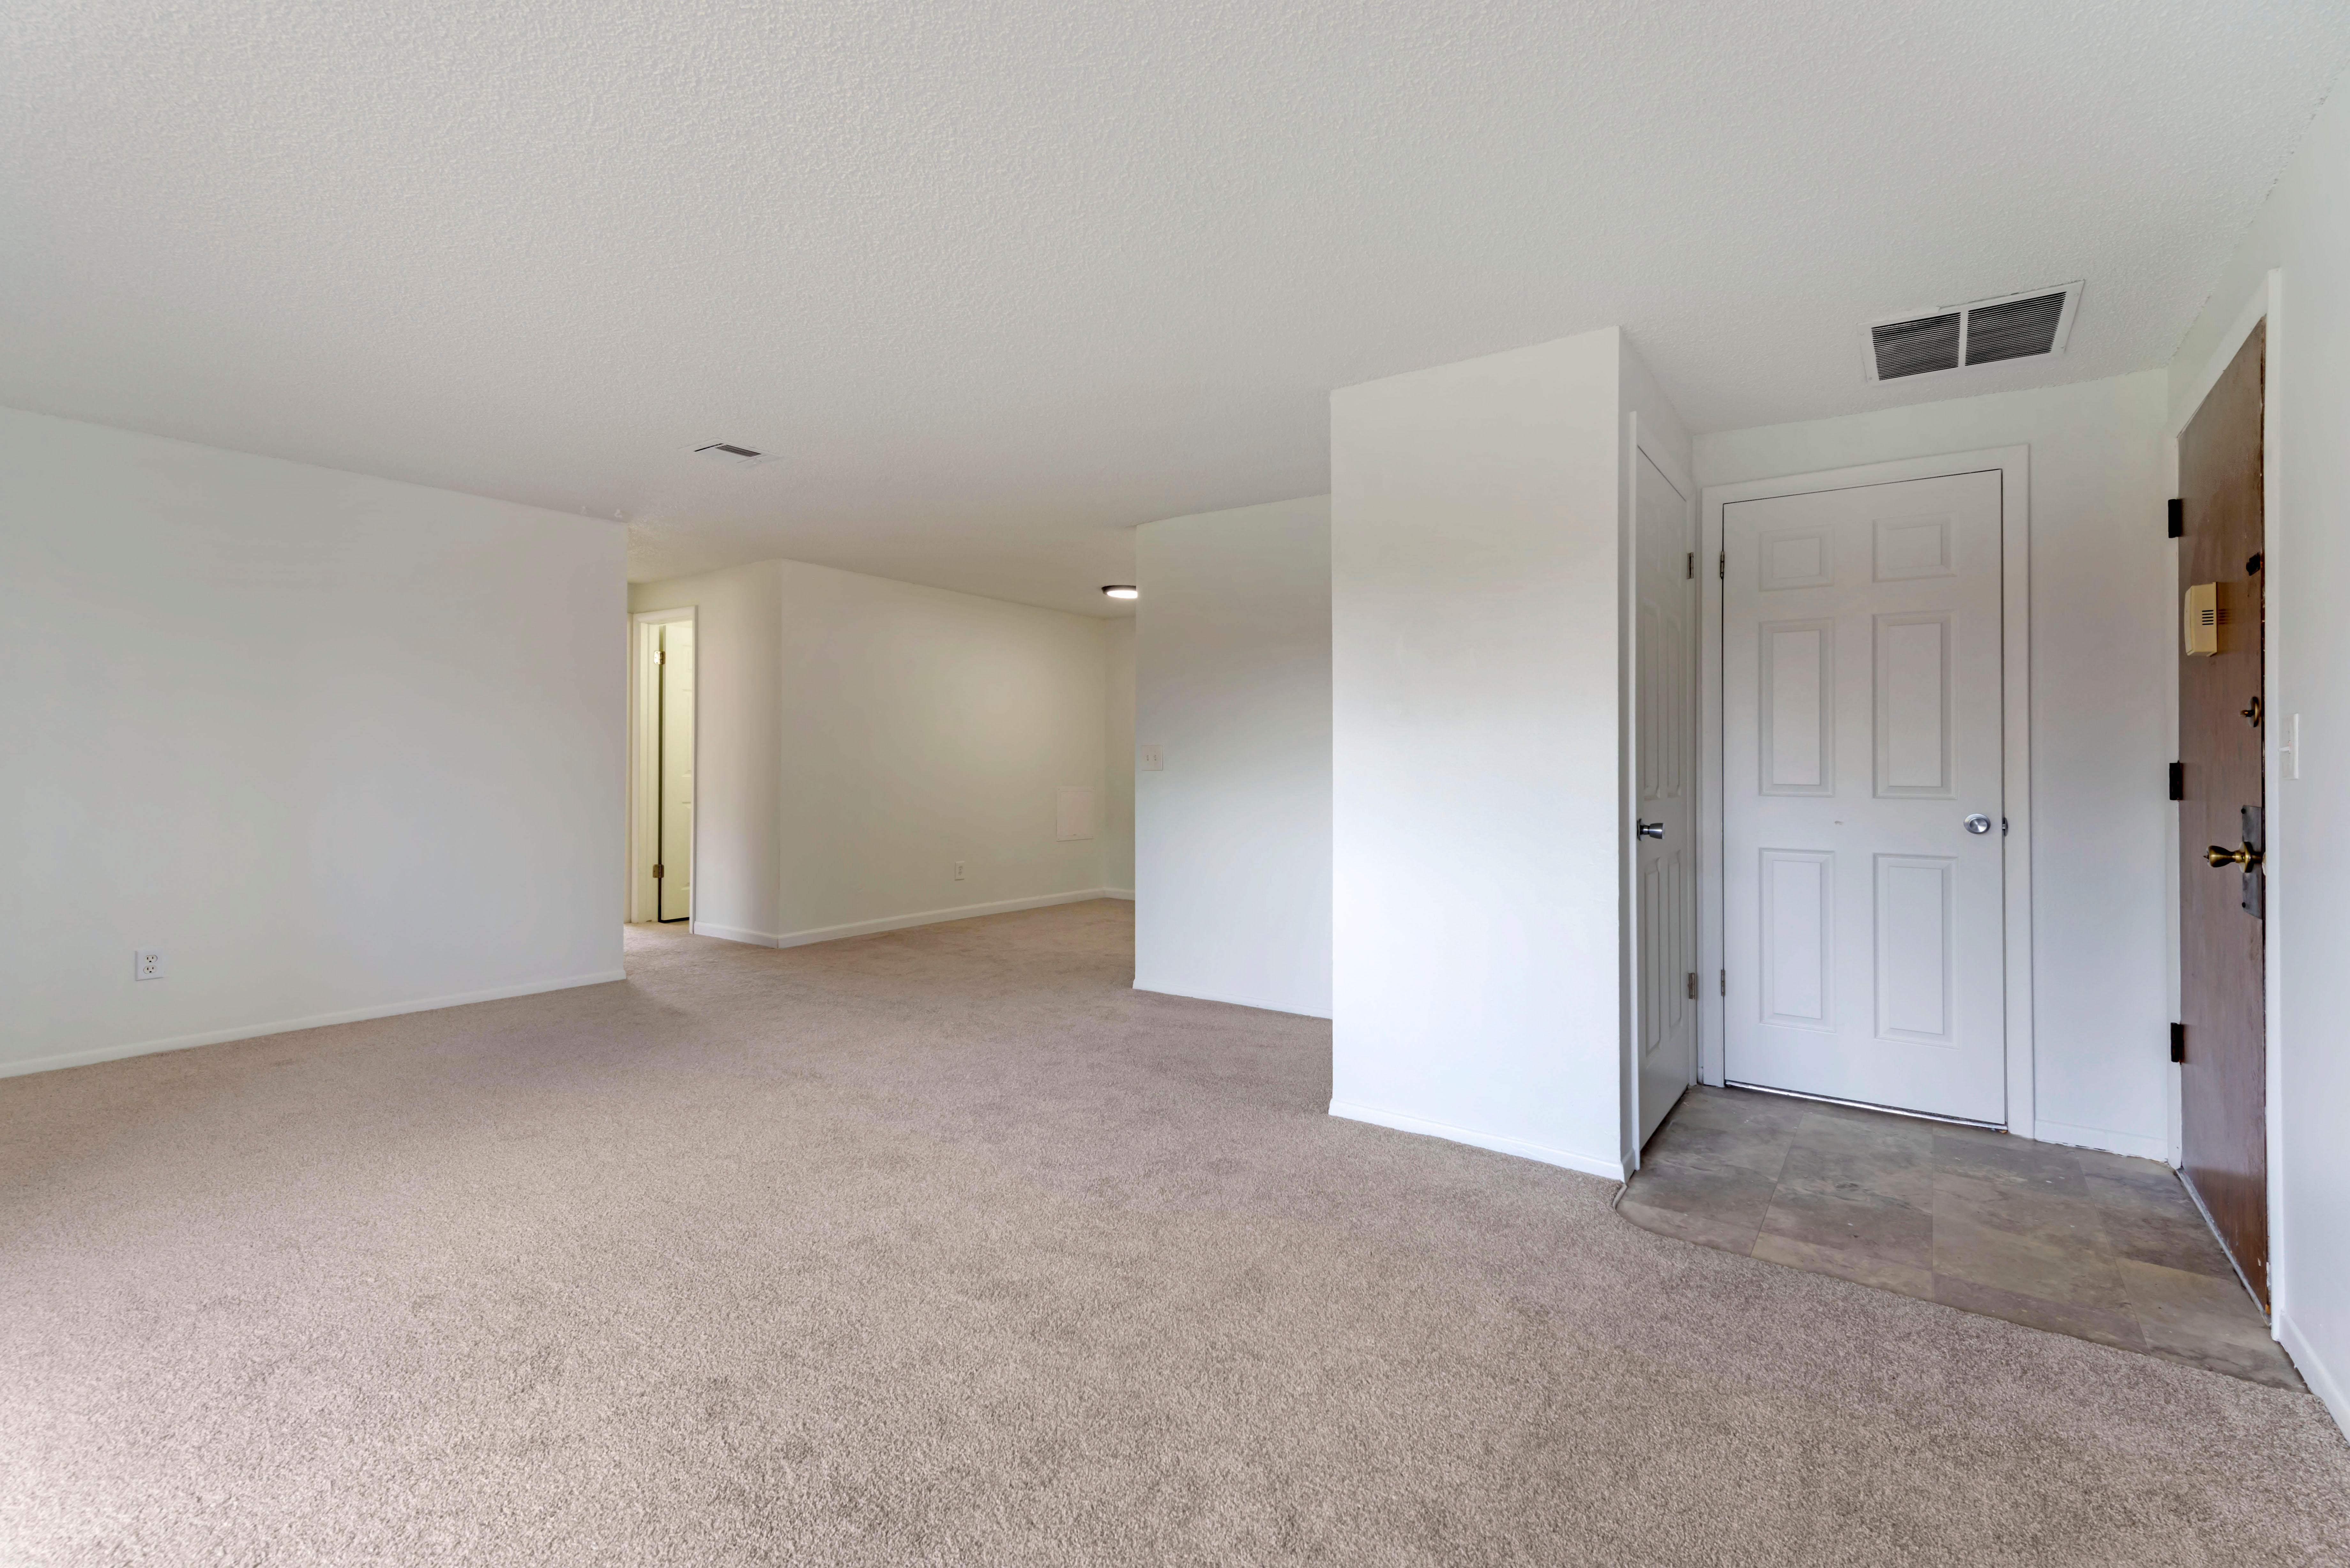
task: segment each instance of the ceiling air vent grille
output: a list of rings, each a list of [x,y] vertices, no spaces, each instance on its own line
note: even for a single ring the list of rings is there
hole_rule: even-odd
[[[1972,365],[2051,354],[2067,303],[2067,290],[1974,307],[1966,313],[1966,364]]]
[[[1954,312],[1898,322],[1880,324],[1870,328],[1876,378],[1882,380],[1952,369],[1959,365],[1962,316]]]
[[[1866,375],[1869,380],[1882,381],[2003,361],[2054,355],[2064,349],[2082,287],[2076,284],[1884,318],[1864,327]]]

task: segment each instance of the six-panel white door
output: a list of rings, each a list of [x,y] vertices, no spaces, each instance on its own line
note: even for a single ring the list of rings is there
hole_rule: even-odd
[[[1723,508],[1724,1066],[1729,1082],[1991,1123],[2004,1122],[2001,472],[1989,472],[1728,504]]]
[[[1642,1145],[1697,1075],[1695,739],[1698,586],[1694,579],[1694,521],[1688,503],[1646,452],[1638,452],[1633,483],[1635,529],[1635,767],[1638,819],[1645,829],[1637,839],[1634,924],[1637,962],[1634,1030],[1638,1047],[1638,1120]]]

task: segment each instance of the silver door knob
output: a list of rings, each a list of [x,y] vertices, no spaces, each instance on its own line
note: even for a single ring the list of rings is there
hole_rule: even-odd
[[[1661,840],[1665,837],[1665,826],[1661,821],[1653,823],[1638,822],[1636,817],[1636,834],[1640,838]]]
[[[1963,825],[1969,833],[1979,836],[1988,834],[1991,829],[1991,819],[1983,814],[1977,813],[1965,816]]]

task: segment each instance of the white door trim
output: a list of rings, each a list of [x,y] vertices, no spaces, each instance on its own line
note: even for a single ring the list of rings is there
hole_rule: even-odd
[[[693,627],[694,686],[697,710],[694,729],[694,774],[698,790],[701,773],[699,753],[701,742],[698,607],[691,606],[632,613],[629,618],[629,685],[628,854],[624,911],[628,923],[651,920],[657,912],[641,898],[637,873],[639,857],[653,836],[653,804],[658,784],[650,745],[653,660],[650,629],[664,624],[687,623]],[[701,814],[695,811],[689,841],[696,863],[690,867],[690,887],[698,883],[698,831]]]
[[[2006,1096],[2007,1129],[2020,1137],[2035,1137],[2031,872],[2029,447],[2011,446],[1703,487],[1701,493],[1700,561],[1712,556],[1717,571],[1700,574],[1700,868],[1699,888],[1700,973],[1710,971],[1718,978],[1715,986],[1700,985],[1700,1076],[1716,1086],[1724,1080],[1725,1008],[1719,980],[1725,965],[1722,683],[1722,509],[1725,504],[1996,470],[2002,474],[2003,793],[2007,828],[2003,841]]]

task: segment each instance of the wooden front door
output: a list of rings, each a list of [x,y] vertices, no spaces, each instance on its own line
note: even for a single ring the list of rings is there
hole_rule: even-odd
[[[2181,654],[2179,681],[2181,770],[2180,842],[2183,1175],[2203,1206],[2262,1309],[2269,1304],[2263,877],[2257,868],[2217,857],[2265,848],[2262,719],[2264,650],[2262,432],[2264,329],[2255,329],[2179,438],[2179,478],[2184,527],[2179,557],[2181,585],[2217,584],[2219,650],[2211,655]]]

